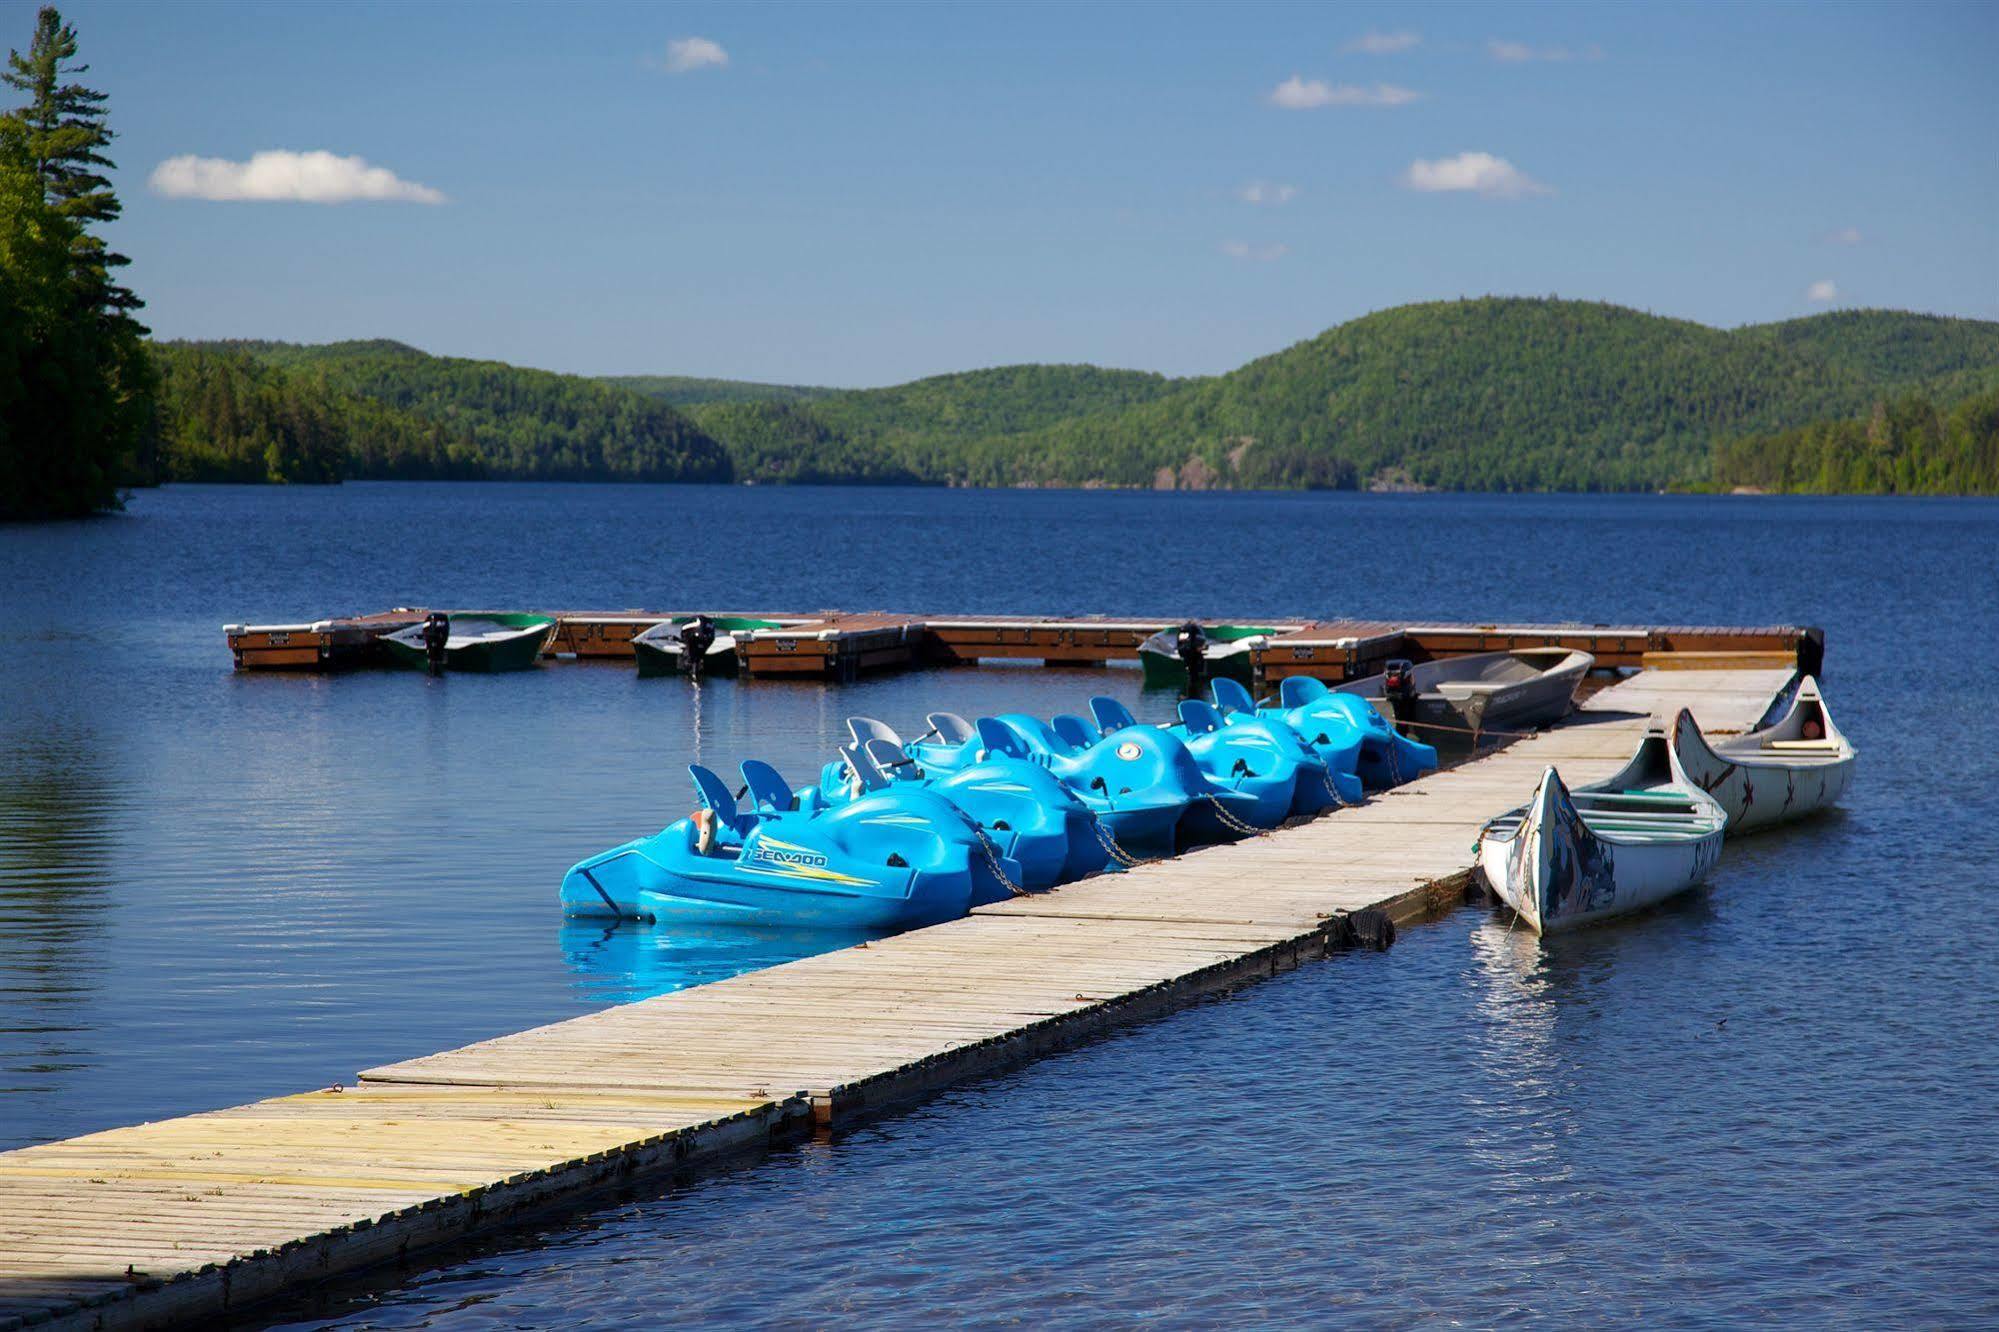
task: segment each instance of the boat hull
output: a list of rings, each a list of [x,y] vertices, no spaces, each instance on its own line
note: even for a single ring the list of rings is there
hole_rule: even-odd
[[[1510,835],[1483,834],[1478,846],[1478,866],[1486,886],[1518,915],[1519,921],[1542,936],[1641,911],[1686,891],[1705,879],[1719,860],[1724,836],[1718,809],[1710,831],[1676,840],[1618,836],[1592,829],[1551,767],[1534,801]]]
[[[1139,656],[1142,673],[1142,687],[1150,689],[1185,689],[1189,683],[1189,676],[1184,662],[1174,653],[1153,648],[1148,645],[1140,647]],[[1236,680],[1246,685],[1253,683],[1253,658],[1249,650],[1205,657],[1207,679],[1224,678]]]
[[[636,638],[632,642],[639,675],[646,678],[685,673],[683,648],[676,642],[662,646]],[[707,677],[732,678],[740,673],[740,661],[733,636],[725,635],[718,638],[702,658],[702,674]]]
[[[530,669],[538,663],[556,626],[554,619],[531,620],[527,617],[476,617],[508,621],[519,619],[524,623],[508,626],[513,632],[476,638],[456,645],[448,642],[444,653],[444,669],[453,672],[476,673],[498,673]],[[397,663],[418,669],[429,669],[429,655],[417,635],[420,630],[409,630],[380,639]]]
[[[1595,662],[1588,653],[1558,649],[1521,649],[1421,663],[1413,668],[1415,723],[1432,729],[1426,733],[1437,742],[1462,748],[1474,743],[1479,733],[1529,730],[1554,724],[1571,712],[1576,688]],[[1385,677],[1375,676],[1338,685],[1337,692],[1373,699],[1384,698]]]
[[[1820,812],[1838,803],[1853,778],[1857,754],[1826,715],[1815,679],[1804,677],[1784,717],[1771,726],[1718,746],[1710,745],[1690,713],[1683,709],[1676,717],[1672,734],[1675,754],[1687,775],[1728,812],[1730,836],[1755,831]],[[1814,710],[1823,737],[1818,742],[1799,739],[1807,713]],[[1765,747],[1771,742],[1793,748]]]

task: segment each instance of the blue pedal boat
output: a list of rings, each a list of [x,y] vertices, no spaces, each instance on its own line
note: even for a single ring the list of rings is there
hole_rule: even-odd
[[[1281,681],[1277,706],[1255,704],[1235,681],[1212,682],[1217,705],[1227,714],[1239,711],[1253,715],[1280,718],[1320,750],[1321,737],[1334,746],[1350,743],[1337,729],[1343,722],[1358,733],[1359,744],[1353,766],[1366,790],[1390,789],[1438,768],[1436,748],[1401,735],[1388,720],[1364,698],[1331,690],[1320,680],[1294,675]]]
[[[933,778],[907,755],[893,729],[874,719],[855,717],[847,721],[854,742],[841,748],[839,758],[823,767],[818,785],[793,794],[769,768],[753,777],[749,761],[742,766],[751,790],[758,795],[758,807],[834,808],[867,795],[923,790],[945,798],[992,840],[999,854],[1019,865],[1021,887],[1038,891],[1102,870],[1110,856],[1089,806],[1046,768],[1020,758],[996,757]]]
[[[974,725],[952,714],[932,713],[929,718],[937,740],[912,743],[906,749],[926,771],[951,773],[998,756],[1026,760],[1049,770],[1083,801],[1124,854],[1138,859],[1173,855],[1183,823],[1193,805],[1230,794],[1215,791],[1181,741],[1157,731],[1119,738],[1103,737],[1092,743],[1074,743],[1038,719],[1021,714],[982,718]]]
[[[1288,816],[1312,814],[1341,801],[1336,787],[1330,783],[1325,763],[1283,724],[1260,720],[1228,727],[1218,711],[1203,701],[1188,698],[1178,705],[1180,720],[1160,727],[1185,742],[1204,773],[1215,784],[1253,793],[1259,798],[1258,814],[1245,820],[1261,827],[1273,826]],[[1100,695],[1089,700],[1094,721],[1104,734],[1120,732],[1139,724],[1123,702]]]
[[[1321,801],[1325,797],[1324,766],[1307,754],[1309,774],[1262,728],[1222,728],[1220,716],[1200,716],[1214,710],[1196,701],[1191,712],[1196,726],[1187,725],[1188,708],[1181,708],[1181,722],[1158,727],[1138,720],[1120,701],[1100,695],[1089,700],[1089,713],[1104,736],[1126,736],[1142,730],[1160,730],[1184,744],[1208,781],[1239,796],[1229,809],[1230,819],[1255,828],[1274,828],[1292,814],[1300,778],[1309,778]],[[1244,832],[1210,808],[1204,811],[1201,831],[1215,839]]]
[[[635,917],[661,923],[732,924],[884,931],[911,928],[958,918],[970,908],[1010,897],[1008,877],[1018,883],[1019,867],[1003,860],[996,864],[978,829],[947,799],[921,789],[866,796],[832,810],[744,814],[721,778],[701,765],[689,765],[702,808],[650,837],[638,839],[582,861],[566,873],[560,893],[564,911],[570,915]]]

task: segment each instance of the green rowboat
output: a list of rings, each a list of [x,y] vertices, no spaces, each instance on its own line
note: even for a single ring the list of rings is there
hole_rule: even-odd
[[[1205,625],[1200,627],[1204,639],[1202,656],[1205,663],[1207,678],[1232,678],[1248,686],[1253,683],[1253,650],[1279,630],[1267,626]],[[1185,688],[1188,683],[1187,669],[1178,652],[1178,628],[1161,631],[1147,638],[1138,648],[1145,688]]]
[[[685,672],[686,648],[682,630],[697,619],[704,619],[713,636],[702,657],[702,675],[736,677],[741,665],[737,644],[738,638],[757,630],[781,628],[780,622],[741,616],[690,616],[672,617],[634,637],[632,643],[639,673],[643,677]]]
[[[535,665],[558,623],[553,617],[518,613],[469,613],[449,615],[444,655],[447,670],[488,673],[526,669]],[[421,623],[381,639],[398,663],[427,670],[429,659]]]

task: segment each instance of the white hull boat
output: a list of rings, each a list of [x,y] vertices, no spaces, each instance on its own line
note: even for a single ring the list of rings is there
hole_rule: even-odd
[[[1709,874],[1719,859],[1727,818],[1725,810],[1680,771],[1665,733],[1649,732],[1631,764],[1613,780],[1569,791],[1553,767],[1547,769],[1532,802],[1493,820],[1481,831],[1477,863],[1487,885],[1531,929],[1542,936],[1644,909],[1695,886]]]
[[[1688,777],[1722,806],[1729,816],[1729,835],[1752,831],[1817,812],[1837,803],[1852,779],[1857,751],[1833,723],[1814,677],[1803,677],[1784,716],[1770,726],[1730,738],[1709,742],[1686,709],[1678,713],[1673,730],[1673,750]]]

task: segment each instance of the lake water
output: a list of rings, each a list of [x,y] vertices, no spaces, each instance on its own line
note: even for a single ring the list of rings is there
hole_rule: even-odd
[[[1540,945],[1477,908],[1407,932],[1392,953],[1337,959],[940,1096],[907,1113],[615,1205],[284,1316],[335,1327],[687,1323],[1512,1322],[1974,1324],[1999,1318],[1999,968],[1990,934],[1999,840],[1999,727],[1991,720],[1999,605],[1999,504],[1971,501],[1100,493],[354,484],[329,491],[181,487],[137,496],[125,516],[0,534],[0,1148],[341,1081],[357,1070],[815,950],[828,941],[564,925],[553,898],[566,865],[686,811],[685,763],[762,755],[800,777],[825,757],[850,711],[908,724],[930,709],[1063,711],[1102,691],[1157,714],[1132,671],[981,670],[875,678],[855,685],[637,679],[629,667],[564,665],[502,678],[234,674],[219,626],[424,604],[664,606],[1245,617],[1290,615],[1824,624],[1831,705],[1863,753],[1845,811],[1800,829],[1733,843],[1711,887],[1652,917]]]

